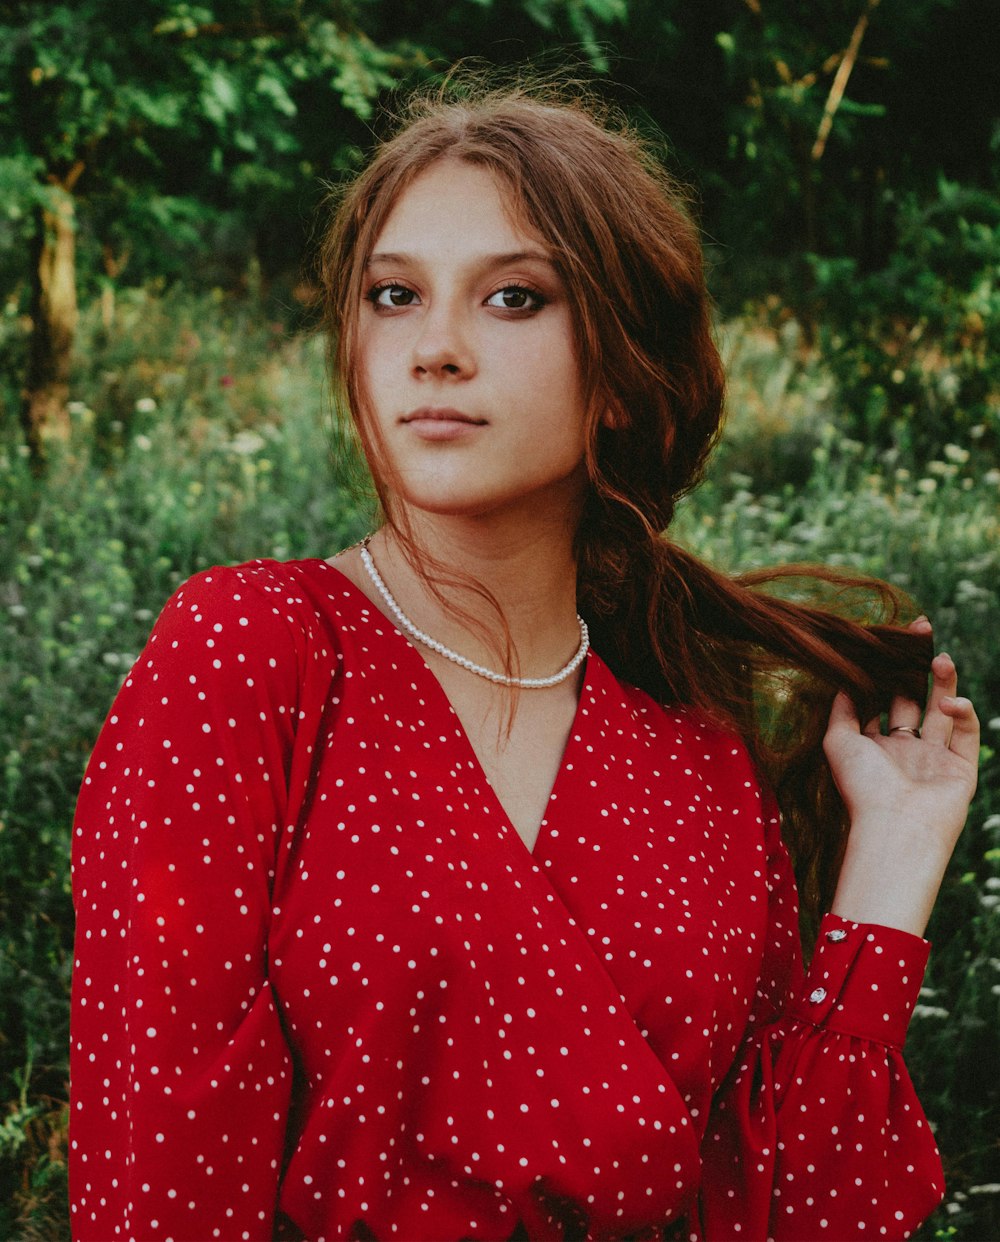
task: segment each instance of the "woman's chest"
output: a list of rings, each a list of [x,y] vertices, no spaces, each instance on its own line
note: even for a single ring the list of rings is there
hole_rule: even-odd
[[[450,1039],[520,1038],[533,1029],[504,1022],[515,1010],[532,1012],[552,1037],[569,1022],[586,1025],[589,1008],[620,1001],[632,1027],[690,1095],[724,1074],[741,1035],[759,971],[767,903],[758,793],[715,753],[699,753],[696,740],[680,732],[649,731],[628,712],[599,702],[590,689],[569,737],[533,854],[514,830],[454,716],[400,711],[388,704],[343,703],[316,772],[309,812],[291,835],[275,889],[276,914],[271,939],[272,975],[307,1070],[318,1072],[372,1015],[397,1014],[413,1039],[448,1029]]]

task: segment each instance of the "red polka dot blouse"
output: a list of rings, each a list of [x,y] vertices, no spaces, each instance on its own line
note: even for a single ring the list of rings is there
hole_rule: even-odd
[[[416,649],[342,573],[316,559],[215,569],[196,575],[173,596],[115,702],[88,767],[74,829],[73,889],[77,915],[72,1029],[71,1200],[76,1239],[544,1240],[595,1239],[789,1240],[906,1238],[943,1194],[939,1155],[899,1053],[926,961],[927,942],[896,930],[826,917],[808,975],[801,970],[794,885],[775,810],[739,741],[618,681],[591,651],[574,724],[533,852],[507,820],[440,685]]]

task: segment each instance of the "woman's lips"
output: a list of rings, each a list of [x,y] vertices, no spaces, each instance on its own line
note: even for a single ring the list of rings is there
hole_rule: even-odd
[[[440,441],[458,438],[471,434],[478,428],[487,424],[487,420],[474,417],[456,409],[423,407],[403,417],[402,423],[412,428],[418,436],[426,440]]]

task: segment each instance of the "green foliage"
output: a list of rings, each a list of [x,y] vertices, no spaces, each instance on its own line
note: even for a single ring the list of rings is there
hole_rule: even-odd
[[[898,448],[903,457],[925,461],[949,441],[983,461],[997,460],[1000,444],[1000,201],[994,195],[941,181],[936,199],[921,205],[912,195],[899,205],[899,240],[886,266],[865,276],[854,259],[813,260],[825,355],[843,394],[845,410],[853,433],[864,440]]]
[[[289,0],[228,0],[204,6],[170,3],[140,7],[124,22],[115,0],[91,0],[60,4],[23,0],[6,9],[0,26],[0,141],[11,154],[0,166],[0,187],[8,191],[8,251],[35,223],[32,209],[46,184],[66,186],[80,198],[85,271],[98,271],[104,254],[132,261],[132,279],[140,282],[154,275],[174,276],[208,250],[219,220],[228,216],[242,234],[231,276],[237,276],[263,219],[273,212],[295,212],[304,181],[333,166],[353,124],[370,116],[374,97],[427,64],[426,53],[400,38],[376,46],[358,23],[360,5],[330,1],[304,7]],[[159,263],[159,242],[167,238],[166,263]]]
[[[74,380],[74,441],[39,488],[13,435],[0,448],[0,785],[0,1101],[16,1100],[0,1121],[0,1237],[57,1237],[37,1224],[66,1190],[61,1181],[71,929],[67,828],[87,754],[121,679],[142,647],[158,610],[179,581],[212,562],[328,553],[364,533],[364,508],[342,493],[330,461],[336,455],[349,467],[351,448],[326,427],[322,341],[306,337],[286,340],[281,325],[253,321],[219,297],[155,299],[135,294],[119,307],[119,334],[106,342],[97,309],[85,320],[83,357],[89,364]]]
[[[117,0],[18,0],[0,14],[0,202],[0,271],[25,281],[27,252],[22,242],[39,228],[34,207],[53,184],[70,188],[78,199],[83,285],[127,267],[127,281],[138,286],[159,275],[210,289],[221,276],[215,252],[221,231],[239,238],[223,276],[230,287],[240,280],[248,253],[256,253],[268,274],[298,265],[322,179],[350,165],[359,146],[367,143],[376,101],[404,81],[415,82],[519,28],[575,40],[593,65],[606,69],[609,60],[597,37],[601,25],[625,18],[625,0],[522,0],[512,14],[472,0],[455,0],[444,22],[421,6],[404,20],[378,0],[265,0],[217,0],[198,6],[171,0],[135,8],[125,23]]]
[[[121,295],[115,332],[106,333],[95,305],[83,317],[81,363],[73,382],[73,438],[44,481],[34,480],[14,435],[0,445],[0,937],[0,1237],[59,1239],[68,1236],[65,1205],[66,1054],[71,922],[67,866],[72,809],[86,757],[113,697],[169,593],[184,577],[210,564],[267,556],[329,555],[367,530],[371,503],[343,486],[356,461],[325,408],[322,341],[262,320],[249,303],[173,292],[163,298],[136,291]],[[990,1172],[1000,1108],[990,1066],[1000,991],[1000,716],[1000,666],[990,634],[1000,601],[1000,474],[945,455],[920,475],[844,436],[834,416],[840,402],[830,369],[804,349],[797,325],[776,305],[755,320],[727,324],[723,333],[731,371],[732,435],[702,489],[684,503],[676,530],[690,548],[716,563],[735,567],[802,559],[854,565],[898,581],[927,608],[986,724],[982,784],[930,931],[935,950],[907,1056],[946,1159],[949,1203],[921,1235],[974,1239],[1000,1235],[1000,1201]],[[0,319],[0,340],[19,331],[16,318]]]
[[[718,565],[734,569],[785,562],[825,563],[875,574],[904,588],[933,619],[937,647],[951,652],[960,671],[961,692],[974,698],[983,724],[980,784],[927,933],[935,948],[908,1038],[906,1058],[943,1155],[948,1191],[946,1202],[917,1236],[977,1240],[1000,1236],[1000,1183],[996,1171],[1000,1097],[995,1073],[1000,1007],[1000,662],[993,634],[1000,603],[1000,468],[983,469],[963,450],[947,452],[918,472],[899,464],[895,450],[879,452],[845,436],[828,411],[839,403],[830,372],[814,358],[803,363],[794,330],[771,335],[759,324],[727,325],[734,403],[731,443],[724,443],[705,484],[683,504],[674,532],[686,546]]]
[[[674,167],[696,187],[698,211],[714,244],[713,287],[730,315],[774,292],[809,322],[811,281],[805,253],[853,257],[866,271],[883,266],[892,251],[894,204],[909,193],[926,200],[942,174],[961,184],[997,188],[996,120],[998,105],[992,50],[1000,36],[1000,12],[993,0],[922,0],[873,8],[824,147],[815,153],[823,113],[866,0],[843,0],[807,6],[787,0],[702,0],[697,6],[675,0],[653,4],[629,3],[627,20],[614,29],[609,71],[618,96],[629,110],[640,106],[670,140]]]

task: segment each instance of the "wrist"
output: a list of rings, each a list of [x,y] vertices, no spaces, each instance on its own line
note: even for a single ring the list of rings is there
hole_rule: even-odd
[[[922,936],[927,924],[951,854],[934,835],[886,818],[853,821],[831,911],[854,922],[877,924]]]

